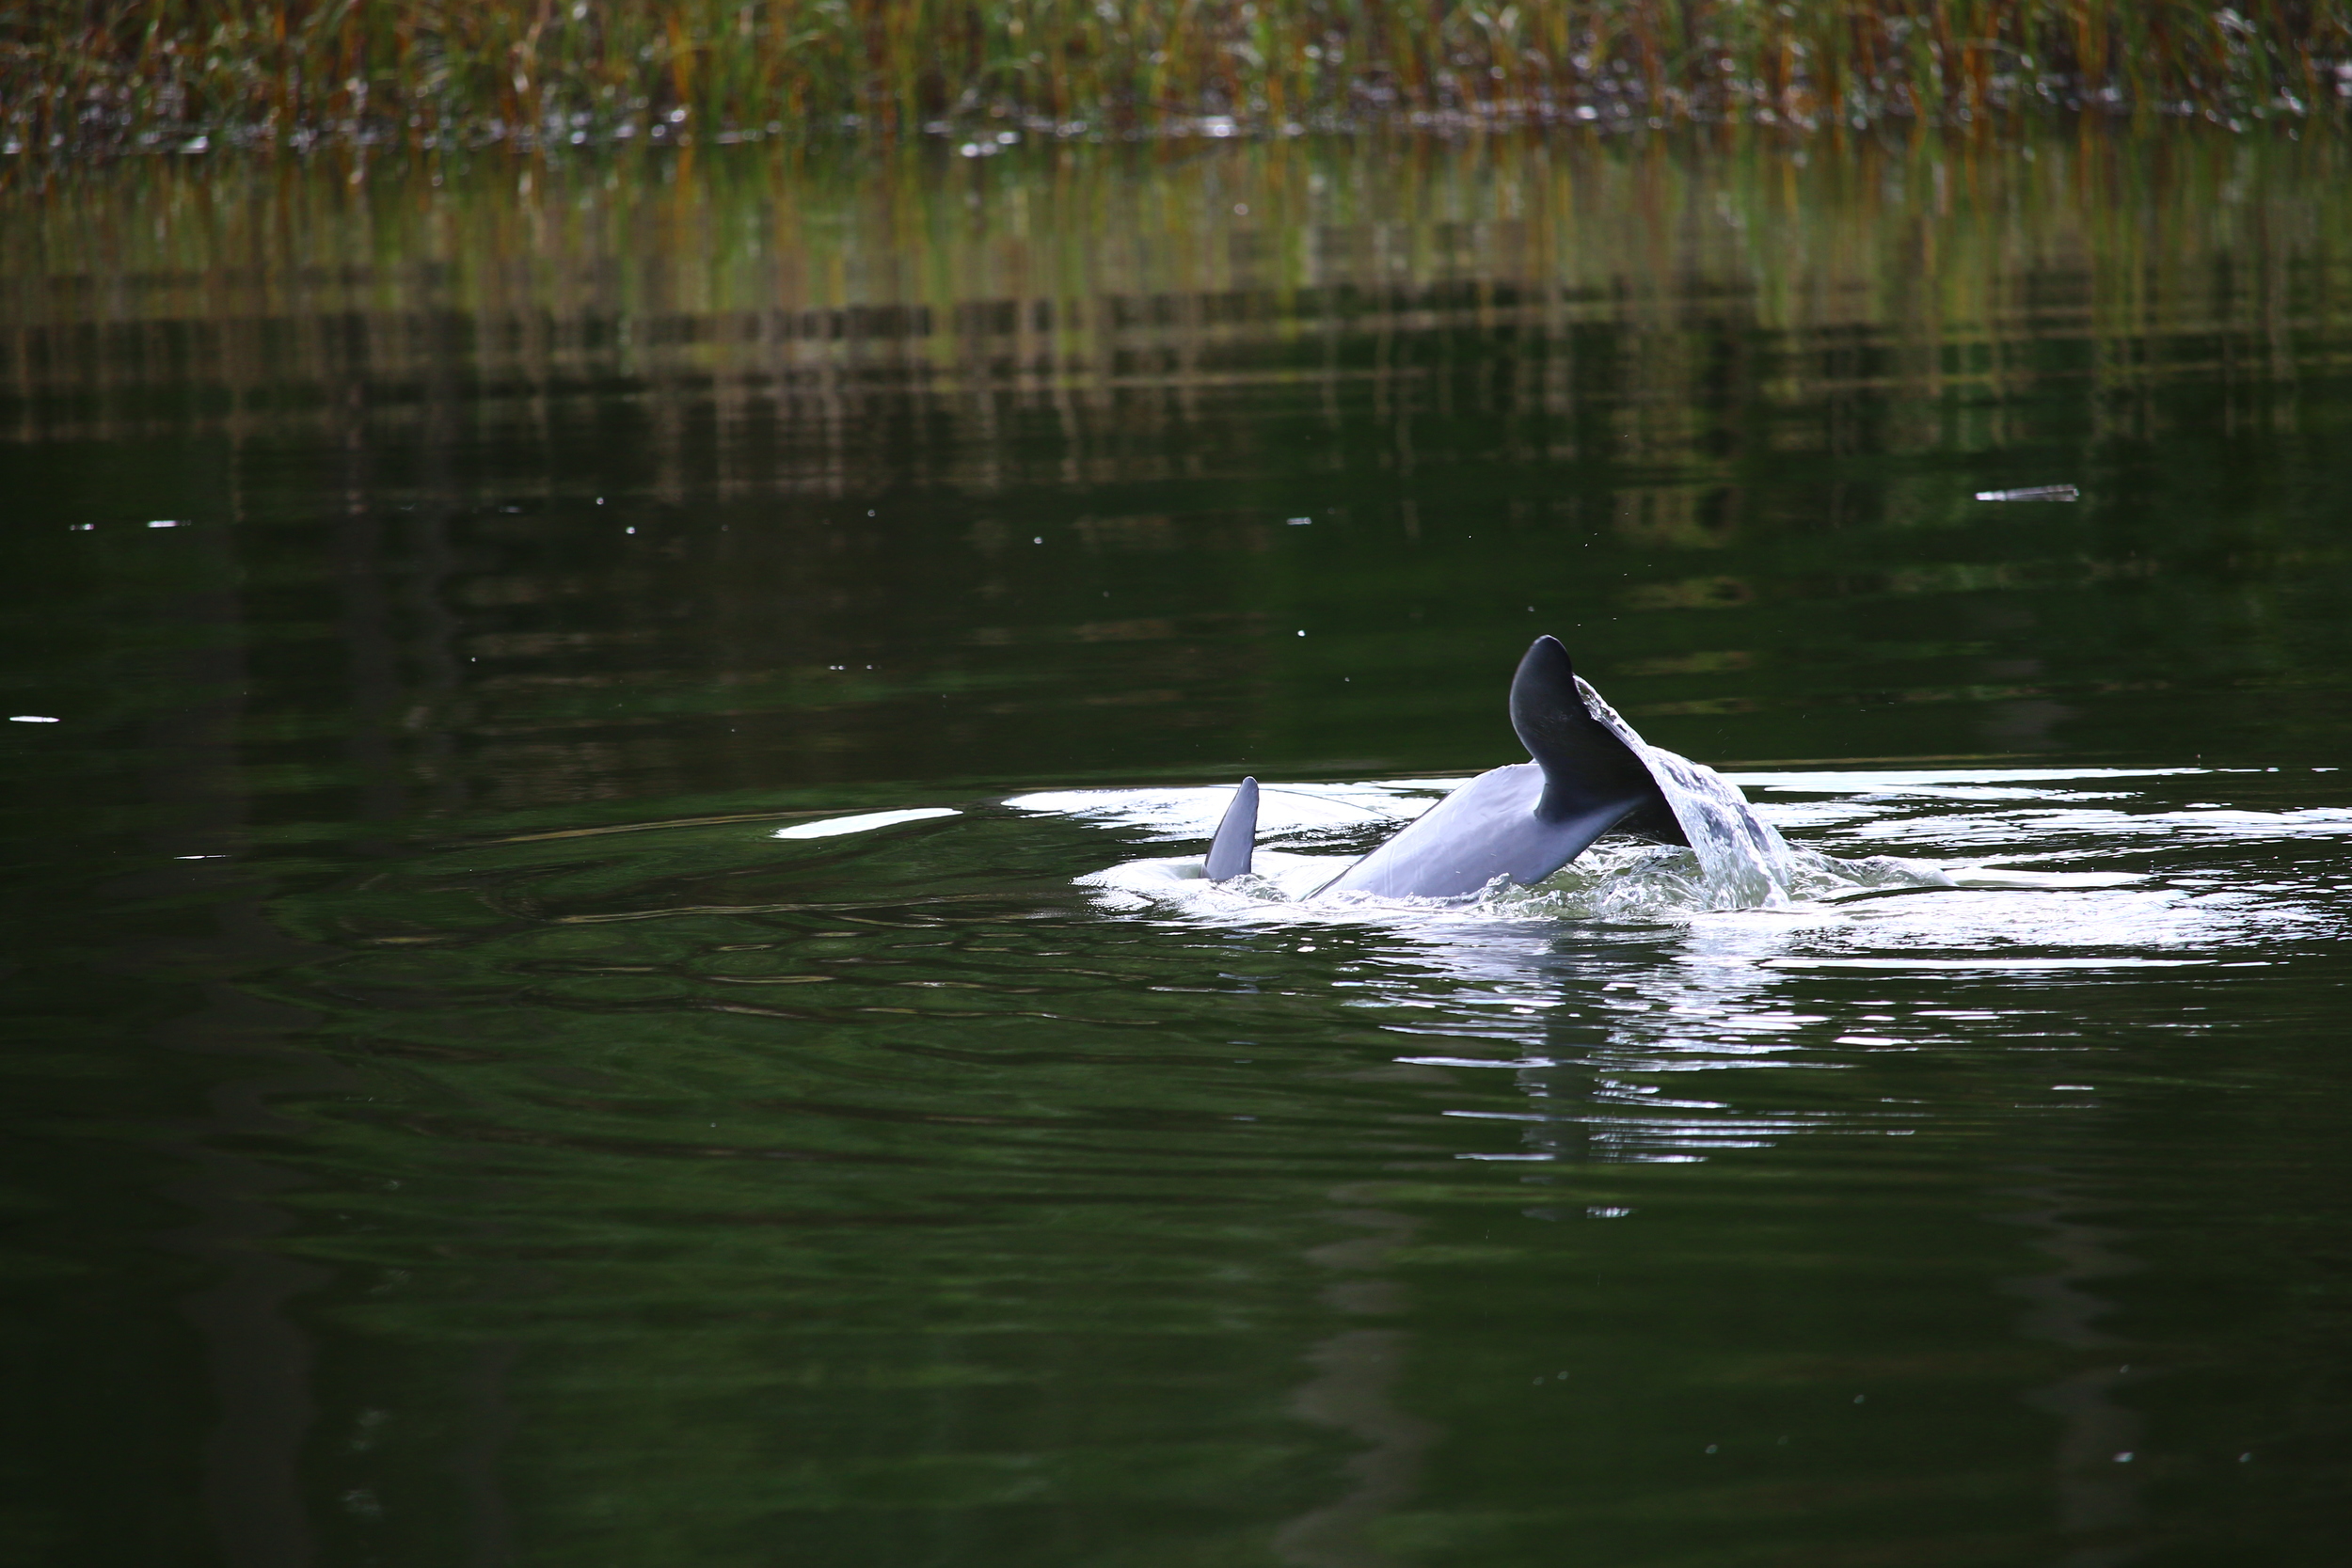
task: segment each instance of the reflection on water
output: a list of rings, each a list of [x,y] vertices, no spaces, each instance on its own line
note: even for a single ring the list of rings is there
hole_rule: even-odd
[[[819,167],[760,151],[372,168],[135,160],[0,194],[0,417],[10,689],[0,738],[14,837],[4,1282],[22,1462],[0,1485],[0,1549],[70,1561],[1248,1563],[2325,1560],[2349,1484],[2341,1012],[2346,796],[2346,201],[2337,146],[2179,137],[1791,154],[1567,139],[1085,150]],[[1605,844],[1546,886],[1453,909],[1303,906],[1279,895],[1371,847],[1470,770],[1515,760],[1500,695],[1518,652],[1546,628],[1657,743],[1721,765],[1795,850],[1786,907],[1723,909],[1688,851]],[[1243,771],[1268,784],[1262,884],[1216,888],[1183,874]],[[1979,500],[2063,483],[2078,500]]]
[[[1304,1419],[1338,1429],[1359,1447],[1343,1469],[1351,1489],[1281,1525],[1271,1539],[1277,1560],[1309,1568],[1383,1568],[1395,1560],[1372,1544],[1375,1528],[1411,1499],[1421,1481],[1422,1455],[1441,1433],[1398,1405],[1398,1377],[1415,1348],[1408,1334],[1392,1328],[1347,1327],[1313,1346],[1305,1358],[1317,1375],[1296,1392],[1292,1408]],[[1409,1240],[1420,1226],[1408,1216],[1373,1207],[1337,1210],[1330,1217],[1359,1235],[1313,1248],[1309,1259],[1343,1275],[1323,1294],[1327,1308],[1351,1318],[1393,1316],[1407,1309],[1395,1281],[1363,1272],[1380,1267],[1392,1248]],[[1339,1201],[1378,1198],[1378,1190],[1343,1187],[1330,1195]]]
[[[1204,1506],[1153,1429],[1097,1434],[1123,1480],[1092,1474],[1049,1434],[990,1389],[1089,1398],[1047,1347],[1117,1335],[1080,1362],[1168,1421],[1187,1409],[1222,1433],[1195,1460],[1267,1512],[1240,1528],[1280,1561],[1363,1564],[1418,1560],[1456,1533],[1506,1556],[1538,1552],[1572,1521],[1601,1528],[1593,1561],[1643,1536],[1648,1510],[1726,1509],[1764,1528],[1783,1487],[1814,1497],[1792,1541],[1937,1539],[1936,1511],[2011,1510],[2012,1543],[2088,1563],[2145,1536],[2144,1475],[2233,1463],[2247,1429],[2183,1412],[2159,1434],[2120,1364],[2180,1355],[2114,1320],[2132,1247],[2098,1218],[2174,1151],[2107,1122],[2163,1116],[2172,1076],[2223,1089],[2245,1070],[2198,1042],[2242,1033],[2253,998],[2298,995],[2265,971],[2330,974],[2345,912],[2336,891],[2282,882],[2265,847],[2333,810],[2326,776],[2050,768],[1992,781],[1956,769],[1748,776],[1824,854],[1853,840],[1798,821],[1916,812],[1910,845],[1958,864],[2031,863],[2040,879],[1601,924],[1439,909],[1269,922],[1246,901],[1114,908],[1090,918],[1069,891],[1004,892],[1033,858],[1071,863],[1183,829],[1169,815],[1201,791],[1065,794],[1061,812],[966,800],[963,814],[779,844],[761,822],[458,847],[285,909],[281,919],[346,954],[285,977],[369,1072],[372,1094],[329,1120],[444,1148],[498,1174],[481,1253],[544,1278],[518,1295],[411,1276],[398,1228],[350,1256],[389,1263],[374,1333],[539,1338],[548,1310],[584,1332],[614,1311],[684,1323],[735,1376],[775,1383],[723,1348],[746,1332],[809,1379],[874,1332],[971,1360],[859,1374],[854,1398],[800,1408],[826,1433],[859,1429],[941,1376],[949,1436],[871,1434],[889,1458],[803,1453],[794,1479],[729,1482],[812,1528],[843,1507],[952,1509],[963,1551],[990,1512],[1055,1502],[1067,1528],[1102,1539],[1085,1506],[1136,1487],[1180,1512]],[[1458,1469],[1563,1440],[1563,1424],[1598,1427],[1575,1475],[1517,1481],[1499,1518]],[[2112,818],[2159,819],[2253,784],[2278,808],[2150,854]],[[1343,1444],[1292,1481],[1242,1481],[1315,1431]],[[1375,792],[1360,785],[1270,787],[1298,818]],[[608,1368],[579,1392],[598,1409],[661,1397]],[[483,1190],[437,1178],[432,1198],[368,1200],[376,1225]],[[1919,1535],[1876,1518],[1875,1497],[1915,1499]],[[785,1249],[742,1246],[743,1226],[809,1238]],[[650,1265],[639,1307],[596,1296]],[[1229,1424],[1251,1408],[1297,1430],[1248,1435]],[[675,1225],[720,1227],[681,1256]]]
[[[256,590],[333,624],[258,655],[294,682],[323,660],[352,682],[340,718],[375,813],[563,805],[709,789],[708,751],[757,758],[719,786],[958,774],[1020,779],[1079,711],[1089,728],[1138,736],[1114,767],[1287,754],[1346,773],[1382,757],[1454,768],[1487,754],[1455,680],[1506,621],[1568,632],[1578,657],[1661,745],[1702,756],[1923,755],[2130,747],[2168,712],[2189,756],[2325,725],[2298,672],[2337,652],[2339,544],[2301,511],[2307,465],[2323,463],[2344,363],[2345,212],[2333,146],[2184,140],[1795,160],[1546,144],[1237,147],[1182,158],[1071,150],[942,169],[918,162],[810,168],[758,153],[630,164],[425,166],[353,185],[294,166],[127,163],[16,196],[0,245],[0,414],[35,495],[80,498],[90,534],[38,541],[44,571],[228,571],[283,538],[302,565]],[[2080,505],[1978,503],[1993,482],[2062,480],[2085,487]]]
[[[2142,1525],[2140,1444],[2145,1423],[2118,1397],[2129,1379],[2129,1366],[2087,1368],[2026,1396],[2030,1403],[2058,1417],[2062,1424],[2055,1456],[2060,1528],[2079,1544],[2060,1561],[2084,1568],[2128,1560],[2146,1544],[2128,1534]],[[2037,1245],[2056,1266],[2008,1284],[2028,1306],[2020,1331],[2086,1353],[2124,1349],[2093,1326],[2109,1306],[2086,1286],[2131,1267],[2107,1243],[2119,1239],[2112,1230],[2080,1222],[2075,1216],[2087,1204],[2087,1196],[2039,1189],[2018,1193],[2033,1208],[2003,1218],[2031,1227]]]

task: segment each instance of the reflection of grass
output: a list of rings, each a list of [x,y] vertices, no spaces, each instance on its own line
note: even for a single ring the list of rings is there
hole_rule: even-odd
[[[1813,128],[1888,119],[1978,123],[2049,107],[2122,108],[2254,118],[2336,103],[2352,77],[2352,8],[2342,0],[2243,0],[2233,8],[2190,0],[1817,0],[1777,6],[1743,0],[1518,0],[1510,4],[1429,0],[31,0],[0,14],[0,89],[11,139],[37,148],[162,140],[209,130],[268,141],[362,133],[397,139],[564,139],[574,135],[797,135],[847,122],[898,133],[998,119],[1073,131],[1268,126],[1433,115],[1512,121],[1728,120]]]
[[[1423,673],[1475,669],[1505,628],[1570,630],[1609,692],[1679,751],[1778,757],[2033,749],[2038,708],[1956,742],[1928,702],[2098,705],[2099,681],[2267,679],[2333,657],[2264,628],[2330,626],[2341,550],[2283,497],[2325,492],[2325,454],[2342,448],[2352,328],[2352,146],[2187,131],[1976,146],[1932,138],[1804,160],[1677,138],[1267,138],[1197,151],[1068,147],[967,164],[901,149],[815,158],[784,149],[399,159],[355,183],[338,159],[132,159],[62,169],[0,197],[0,447],[114,496],[125,469],[168,496],[199,461],[233,475],[207,517],[244,508],[256,564],[312,582],[320,483],[350,483],[377,512],[336,525],[391,584],[383,636],[417,639],[402,685],[351,705],[435,791],[525,830],[612,820],[655,799],[669,812],[910,804],[851,793],[860,779],[1019,779],[1041,753],[1100,777],[1282,755],[1328,774],[1404,732],[1416,768],[1489,757],[1491,682]],[[167,595],[158,550],[227,537],[203,531],[55,535]],[[93,626],[162,624],[145,597],[43,622],[70,648]],[[276,802],[346,786],[357,774],[335,758],[265,778]],[[2075,507],[1978,504],[1977,490],[2064,480],[2086,487]],[[307,692],[320,660],[290,632],[262,657]],[[146,688],[125,678],[89,699],[125,714]]]
[[[1439,367],[1381,349],[1384,340],[1444,343],[1448,363],[1502,332],[1557,348],[1511,361],[1510,401],[1572,422],[1600,373],[1626,393],[1610,449],[1631,464],[1691,462],[1721,400],[1767,424],[1819,397],[1859,400],[1877,439],[1904,446],[2015,439],[1996,399],[2043,375],[2100,388],[2099,420],[2121,429],[2147,388],[2257,360],[2216,349],[2217,332],[2300,364],[2328,363],[2347,309],[2334,258],[2352,248],[2344,143],[2184,133],[2147,138],[2050,136],[1994,150],[1924,142],[1798,163],[1772,150],[1505,138],[1238,142],[1175,162],[1111,148],[940,166],[909,149],[820,160],[776,149],[549,160],[438,157],[360,182],[323,162],[134,160],[77,170],[0,199],[1,418],[29,435],[118,437],[139,429],[317,428],[364,405],[377,428],[442,439],[461,405],[507,419],[619,382],[640,384],[656,417],[641,446],[672,472],[698,438],[688,408],[705,397],[740,487],[818,469],[858,485],[907,457],[887,434],[912,405],[1011,417],[1049,442],[966,445],[946,425],[909,426],[935,480],[992,491],[1025,483],[1036,453],[1075,438],[1090,463],[1113,464],[1198,417],[1191,401],[1304,383],[1414,406]],[[1676,550],[1727,547],[1746,526],[1736,504],[1676,467],[1669,482],[1622,490],[1609,525],[1626,544]],[[1163,550],[1208,525],[1137,515],[1072,523],[1087,552]],[[1021,560],[1035,529],[984,519],[972,540],[990,559]],[[1620,356],[1571,374],[1567,344],[1590,332],[1623,333]],[[1950,521],[1938,511],[1891,519],[1924,529]]]
[[[1723,372],[1681,330],[1729,319],[1803,338],[1796,352],[1740,362],[1762,391],[1998,384],[2019,372],[2028,333],[2126,337],[2170,325],[2254,331],[2285,345],[2335,333],[2344,307],[2332,258],[2352,246],[2352,207],[2326,197],[2352,177],[2337,137],[2245,140],[2188,131],[2147,139],[2052,137],[1991,152],[1930,143],[1796,162],[1771,150],[1509,139],[1248,143],[1172,162],[1105,148],[942,168],[911,151],[818,159],[766,150],[524,164],[453,157],[354,182],[327,165],[142,160],[78,171],[0,198],[0,317],[44,342],[6,349],[19,396],[231,387],[235,407],[301,420],[326,415],[315,392],[364,365],[437,401],[437,367],[462,356],[498,386],[545,396],[619,375],[658,385],[758,382],[785,397],[1082,389],[1104,404],[1149,388],[1240,385],[1239,350],[1271,341],[1296,354],[1247,373],[1281,378],[1410,380],[1412,364],[1328,356],[1326,328],[1515,327],[1547,336],[1602,322],[1647,328],[1615,375],[1675,394],[1618,434],[1631,455],[1686,447],[1682,390]],[[1628,492],[1612,526],[1629,538],[1696,546],[1738,525],[1671,490]],[[2199,372],[2212,350],[2191,337],[2168,355],[2094,354],[2074,369],[2115,388]],[[1149,548],[1176,537],[1167,518],[1136,515],[1077,524],[1088,547]],[[55,409],[108,422],[143,414],[211,420],[230,404],[203,400]],[[142,334],[155,323],[207,323],[201,337],[167,354]],[[1025,547],[1028,529],[988,523],[989,547]],[[2249,277],[2231,257],[2273,253],[2285,272]],[[271,325],[364,321],[362,334]],[[407,393],[376,415],[405,419]]]

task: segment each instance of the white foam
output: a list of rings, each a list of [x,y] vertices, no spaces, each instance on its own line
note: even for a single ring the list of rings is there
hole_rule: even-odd
[[[1740,784],[1777,791],[1870,794],[1912,793],[1956,794],[1965,798],[1986,798],[1970,794],[1965,786],[2205,774],[2214,770],[2191,767],[2138,768],[2032,768],[1735,771],[1723,775]]]
[[[2030,958],[1989,954],[1971,958],[1774,958],[1758,960],[1763,967],[1782,969],[1844,969],[1886,971],[1921,970],[2017,972],[2200,966],[2215,962],[2209,958],[2154,958],[2133,957]]]

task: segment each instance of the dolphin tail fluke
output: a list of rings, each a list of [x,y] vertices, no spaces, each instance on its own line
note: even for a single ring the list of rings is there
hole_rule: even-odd
[[[1539,819],[1562,823],[1604,816],[1621,830],[1673,843],[1688,843],[1647,767],[1620,737],[1590,713],[1582,700],[1569,657],[1558,640],[1546,635],[1534,641],[1515,674],[1508,698],[1514,728],[1544,772],[1545,785],[1534,813]]]
[[[1259,785],[1253,777],[1245,777],[1217,827],[1203,866],[1208,879],[1219,882],[1250,872],[1259,803]]]

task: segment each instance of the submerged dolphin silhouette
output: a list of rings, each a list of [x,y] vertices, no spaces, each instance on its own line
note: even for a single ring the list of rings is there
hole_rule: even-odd
[[[1549,634],[1536,640],[1518,666],[1509,692],[1510,721],[1534,760],[1495,768],[1470,781],[1311,895],[1349,892],[1387,897],[1445,897],[1475,894],[1500,877],[1526,886],[1541,881],[1613,829],[1677,846],[1691,843],[1645,758],[1588,707],[1566,651]],[[1210,879],[1224,880],[1249,871],[1258,806],[1257,781],[1246,778],[1218,827],[1203,869]]]

